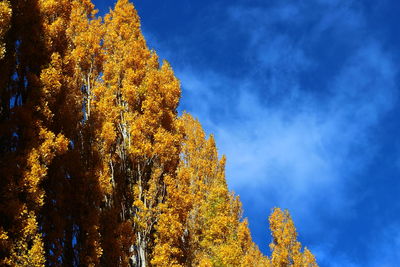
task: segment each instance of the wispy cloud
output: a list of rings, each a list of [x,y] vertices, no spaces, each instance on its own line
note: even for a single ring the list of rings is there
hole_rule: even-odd
[[[150,42],[164,56],[175,60],[174,67],[183,87],[182,109],[186,109],[198,117],[208,132],[215,135],[220,152],[227,155],[227,177],[229,186],[242,196],[246,213],[250,218],[253,233],[257,233],[255,239],[264,243],[259,245],[267,251],[267,239],[266,218],[272,206],[289,208],[302,235],[307,238],[323,266],[361,266],[373,258],[361,262],[345,251],[338,251],[340,231],[331,224],[345,224],[357,215],[357,204],[363,200],[367,192],[354,192],[356,180],[376,156],[379,145],[374,142],[372,134],[386,113],[392,109],[397,99],[394,62],[391,53],[385,50],[380,42],[367,31],[362,9],[352,1],[336,1],[318,0],[297,3],[282,1],[266,6],[228,6],[222,23],[232,25],[247,36],[242,62],[248,68],[244,75],[230,76],[223,70],[180,60],[185,57],[185,49],[179,50],[160,44],[153,37]]]

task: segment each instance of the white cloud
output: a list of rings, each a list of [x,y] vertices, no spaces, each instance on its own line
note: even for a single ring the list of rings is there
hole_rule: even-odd
[[[328,88],[332,95],[328,100],[322,101],[310,93],[303,92],[297,97],[270,107],[263,104],[258,95],[256,83],[245,79],[229,78],[221,74],[191,69],[190,72],[179,71],[178,74],[186,91],[191,111],[200,118],[208,133],[214,133],[220,152],[227,155],[227,177],[230,187],[254,203],[258,203],[258,207],[247,207],[266,211],[275,205],[290,209],[302,234],[307,235],[327,232],[318,216],[319,211],[338,220],[352,218],[356,204],[364,198],[363,193],[352,194],[351,188],[355,176],[367,166],[373,158],[376,148],[370,136],[371,129],[379,126],[379,120],[394,104],[396,98],[393,69],[391,59],[375,42],[362,47],[349,59]],[[338,267],[342,263],[352,266],[351,255],[343,254]],[[238,92],[235,98],[226,96],[230,91],[226,88],[235,85]],[[223,113],[222,120],[215,119],[214,111]],[[268,214],[260,214],[257,220],[265,220]],[[335,234],[326,238],[335,244]],[[328,244],[321,241],[320,251]],[[329,251],[323,253],[334,253]]]
[[[251,205],[243,207],[253,214],[254,210],[261,211],[254,220],[265,221],[271,206],[280,206],[290,210],[300,233],[304,236],[326,236],[313,251],[328,266],[355,266],[360,265],[346,252],[337,253],[337,232],[326,228],[323,217],[339,221],[348,220],[355,215],[355,206],[366,196],[361,192],[351,192],[355,177],[366,168],[374,158],[377,148],[371,133],[374,128],[379,127],[380,120],[393,106],[397,100],[394,66],[390,53],[384,51],[378,40],[365,34],[364,18],[361,12],[343,1],[329,1],[322,0],[312,2],[324,6],[309,22],[303,12],[314,12],[307,9],[311,5],[280,3],[276,6],[265,8],[230,7],[229,12],[232,23],[237,23],[239,29],[248,32],[249,38],[246,64],[251,68],[247,77],[227,77],[222,70],[202,69],[193,62],[182,62],[173,66],[182,83],[183,91],[182,105],[200,120],[207,132],[215,135],[219,151],[227,156],[227,176],[229,187],[242,194]],[[309,55],[310,43],[318,42],[329,30],[342,41],[346,43],[346,36],[354,38],[349,40],[356,49],[346,58],[323,88],[324,96],[301,86],[300,75],[318,75],[318,68],[326,68]],[[276,25],[288,22],[296,28],[302,23],[310,26],[310,31],[293,36],[289,33],[280,32]],[[168,57],[182,58],[177,50],[157,46],[157,50]],[[279,93],[282,98],[274,98]]]

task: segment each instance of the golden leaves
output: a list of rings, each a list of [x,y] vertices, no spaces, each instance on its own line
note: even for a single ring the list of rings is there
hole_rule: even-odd
[[[102,126],[101,132],[100,134],[100,138],[103,140],[104,150],[108,152],[109,149],[113,143],[115,142],[117,135],[113,122],[107,121]]]
[[[10,27],[10,22],[12,14],[12,10],[8,1],[4,1],[0,2],[0,60],[4,57],[6,50],[5,45],[3,42],[5,35],[9,29]]]
[[[316,262],[316,260],[313,254],[306,248],[305,247],[303,255],[303,259],[302,266],[307,267],[316,267],[318,266]]]
[[[13,227],[19,227],[20,232],[18,236],[11,245],[11,252],[9,257],[5,258],[3,264],[15,266],[27,266],[25,267],[36,266],[34,267],[44,266],[45,260],[44,256],[43,243],[41,236],[39,232],[38,225],[35,213],[32,211],[28,212],[27,208],[25,205],[19,215],[19,220],[20,224]]]
[[[153,255],[152,264],[159,266],[165,266],[177,264],[199,266],[239,266],[250,260],[246,255],[255,255],[258,250],[252,242],[246,222],[241,223],[241,206],[239,200],[228,191],[224,174],[225,158],[219,159],[213,137],[206,139],[205,134],[199,122],[187,114],[184,114],[178,123],[184,134],[182,145],[182,151],[176,176],[165,180],[167,185],[167,198],[163,209],[156,227],[156,244]],[[260,252],[258,258],[252,257],[253,262],[259,263],[264,260]]]
[[[7,255],[5,263],[23,266],[43,266],[46,260],[48,265],[126,266],[133,264],[144,266],[270,266],[270,262],[252,241],[247,221],[242,219],[241,202],[228,189],[225,177],[225,156],[219,157],[213,136],[207,137],[199,122],[186,113],[178,119],[177,110],[181,94],[180,84],[168,62],[164,61],[161,65],[155,52],[149,50],[140,29],[140,20],[132,4],[127,0],[119,0],[114,9],[102,21],[90,0],[37,0],[37,17],[22,18],[19,25],[33,21],[39,34],[21,31],[24,39],[43,42],[38,53],[35,46],[22,42],[28,52],[22,55],[30,64],[10,66],[11,70],[20,69],[27,72],[18,77],[21,87],[15,97],[23,98],[15,110],[19,112],[16,121],[2,123],[1,127],[6,128],[11,124],[8,152],[18,159],[1,192],[7,195],[6,220],[8,225],[0,228],[0,250]],[[292,263],[296,266],[315,266],[315,258],[306,248],[301,254],[294,227],[288,214],[276,212],[270,218],[274,236],[272,262],[278,266]],[[0,6],[0,59],[4,52],[3,42],[11,22],[11,9],[8,1],[1,1]],[[32,2],[24,1],[24,9]],[[9,81],[15,80],[11,71]]]
[[[270,226],[272,234],[273,241],[270,245],[272,253],[271,258],[271,262],[274,267],[287,266],[295,266],[302,267],[317,266],[315,259],[311,252],[306,248],[302,254],[301,251],[301,244],[297,240],[297,233],[294,224],[288,211],[287,210],[283,211],[279,208],[275,208],[269,218]]]
[[[49,122],[53,118],[54,114],[53,112],[55,108],[54,106],[56,102],[57,97],[60,93],[62,85],[62,61],[60,55],[57,53],[53,53],[51,56],[51,61],[49,67],[43,70],[40,76],[40,79],[42,84],[40,101],[38,107],[37,105],[36,110],[43,114]]]
[[[66,152],[68,145],[68,140],[64,136],[60,134],[56,136],[50,131],[41,128],[39,134],[39,139],[43,141],[38,148],[33,148],[30,152],[28,156],[27,163],[27,171],[25,172],[24,185],[27,189],[28,192],[32,194],[32,198],[35,203],[39,206],[43,205],[44,192],[40,189],[39,184],[46,175],[47,173],[47,168],[50,163],[55,156]]]
[[[45,33],[45,37],[46,45],[50,52],[61,52],[60,50],[64,48],[67,45],[65,29],[68,27],[68,23],[71,6],[71,0],[38,0],[39,8],[41,15],[43,19],[43,29]]]

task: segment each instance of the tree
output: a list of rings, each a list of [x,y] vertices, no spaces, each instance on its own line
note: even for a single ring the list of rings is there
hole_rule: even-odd
[[[242,252],[241,253],[242,256],[240,266],[244,267],[248,266],[263,267],[267,266],[271,266],[270,262],[268,257],[264,256],[256,245],[252,240],[249,228],[247,218],[240,223],[238,228],[237,239]]]
[[[107,199],[106,211],[115,215],[117,226],[114,235],[119,237],[117,248],[109,247],[104,251],[105,255],[123,255],[121,264],[135,264],[141,266],[148,266],[148,256],[151,252],[155,225],[161,212],[160,208],[165,196],[165,179],[174,175],[179,157],[181,135],[177,127],[177,114],[176,110],[180,96],[180,86],[169,64],[165,62],[160,68],[156,54],[148,49],[140,30],[140,22],[133,5],[125,0],[119,0],[112,11],[105,18],[106,31],[103,42],[105,54],[104,62],[103,85],[95,89],[94,112],[99,123],[96,132],[99,148],[104,156],[102,160],[101,176],[112,181],[107,192],[112,192]],[[112,239],[104,227],[103,235],[107,241]]]
[[[261,266],[267,259],[262,256],[258,249],[252,241],[246,220],[242,221],[241,214],[241,205],[239,199],[229,192],[224,175],[225,163],[225,157],[219,159],[215,143],[212,136],[207,139],[200,123],[188,114],[184,114],[181,119],[184,136],[181,155],[175,179],[167,179],[167,191],[166,200],[157,224],[155,246],[151,263],[156,266],[246,266],[246,262],[257,263]]]
[[[225,176],[225,156],[219,157],[213,136],[207,137],[199,122],[186,113],[179,117],[177,111],[181,93],[180,84],[171,67],[166,61],[160,63],[157,54],[148,48],[140,28],[140,20],[133,5],[127,0],[120,0],[104,19],[99,16],[90,0],[2,0],[0,6],[0,264],[7,266],[176,266],[270,266],[290,264],[297,266],[316,266],[315,258],[306,248],[302,254],[289,214],[276,211],[270,217],[274,240],[271,260],[262,254],[252,240],[247,220],[242,218],[242,208],[239,198],[229,191]]]
[[[54,112],[57,108],[57,99],[60,93],[59,79],[59,57],[51,53],[52,49],[51,43],[44,41],[52,37],[45,29],[45,22],[50,11],[41,3],[33,1],[11,1],[12,18],[8,20],[10,29],[6,35],[2,32],[2,39],[5,35],[5,51],[2,68],[5,72],[1,82],[1,101],[2,105],[0,127],[2,148],[0,169],[2,178],[1,187],[2,199],[1,203],[2,231],[2,264],[8,265],[15,264],[22,266],[40,266],[44,264],[45,259],[42,235],[39,225],[40,211],[44,204],[45,192],[41,184],[47,179],[49,167],[56,157],[66,152],[68,141],[62,133],[55,131],[53,123]],[[2,2],[2,8],[6,2]]]
[[[272,252],[271,259],[272,266],[276,267],[291,266],[307,267],[312,266],[317,266],[314,257],[306,247],[303,254],[301,251],[301,244],[297,240],[297,233],[294,224],[288,211],[287,210],[283,211],[279,208],[275,208],[269,218],[270,226],[273,240],[270,246]]]

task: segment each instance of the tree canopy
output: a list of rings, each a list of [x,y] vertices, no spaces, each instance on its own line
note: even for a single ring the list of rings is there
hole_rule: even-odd
[[[140,28],[140,19],[132,3],[127,0],[119,0],[113,9],[103,18],[99,17],[91,0],[2,0],[0,6],[0,264],[6,266],[307,266],[316,266],[315,258],[307,248],[302,252],[293,223],[288,212],[275,209],[270,217],[272,237],[271,256],[264,256],[252,240],[247,220],[242,217],[241,201],[228,188],[225,177],[225,157],[218,154],[213,136],[207,137],[199,122],[189,114],[178,115],[177,109],[181,94],[180,83],[167,61],[160,62],[156,53],[148,48]]]

